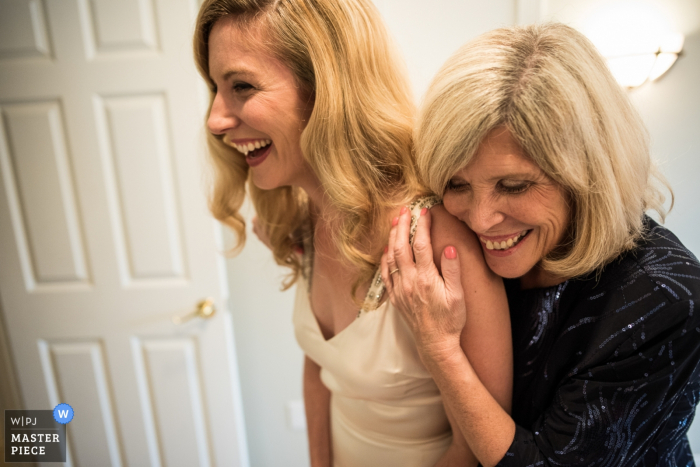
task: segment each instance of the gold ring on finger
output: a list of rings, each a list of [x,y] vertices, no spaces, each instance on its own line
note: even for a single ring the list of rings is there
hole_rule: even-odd
[[[390,275],[392,275],[400,270],[397,268],[395,269],[391,271],[390,270]]]

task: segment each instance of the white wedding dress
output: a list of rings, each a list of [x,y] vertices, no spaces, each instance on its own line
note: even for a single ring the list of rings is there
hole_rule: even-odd
[[[297,289],[293,320],[297,341],[306,355],[321,367],[321,380],[331,392],[330,414],[333,463],[334,467],[428,467],[434,465],[451,443],[451,430],[437,386],[421,362],[411,333],[400,314],[388,300],[373,311],[362,311],[350,325],[330,339],[325,340],[310,305],[307,280],[300,279]],[[426,204],[422,203],[413,209],[415,214]],[[374,285],[381,284],[379,276],[375,276]]]

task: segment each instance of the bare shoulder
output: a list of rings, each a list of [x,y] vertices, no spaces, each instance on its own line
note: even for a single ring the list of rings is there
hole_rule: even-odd
[[[443,237],[459,236],[460,234],[471,233],[471,231],[466,224],[448,212],[442,204],[438,204],[431,208],[430,210],[432,221],[431,234],[433,238],[433,243],[435,242],[436,236]]]
[[[452,215],[445,209],[443,205],[437,205],[430,209],[432,223],[431,226],[431,240],[435,264],[439,266],[443,250],[448,246],[454,246],[458,251],[461,259],[466,256],[472,260],[481,258],[483,262],[483,254],[475,234],[469,229],[465,223]]]

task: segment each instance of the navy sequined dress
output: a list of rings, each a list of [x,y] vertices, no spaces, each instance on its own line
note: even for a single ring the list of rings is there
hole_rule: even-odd
[[[693,458],[686,435],[693,418],[700,391],[700,268],[697,260],[672,233],[647,218],[647,236],[639,247],[607,265],[596,281],[595,275],[570,280],[553,287],[520,291],[517,280],[506,281],[512,321],[515,372],[513,404],[513,417],[517,425],[514,441],[499,466],[694,466]]]

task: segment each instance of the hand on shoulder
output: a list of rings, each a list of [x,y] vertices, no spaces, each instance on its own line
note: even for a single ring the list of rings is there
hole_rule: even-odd
[[[391,302],[401,313],[414,334],[420,355],[428,367],[432,361],[439,361],[452,358],[457,352],[461,355],[460,338],[466,319],[466,313],[460,276],[460,259],[455,248],[449,245],[437,254],[445,257],[442,261],[442,275],[435,265],[431,235],[431,212],[424,208],[419,217],[412,249],[409,240],[411,216],[407,209],[402,209],[401,214],[391,229],[388,247],[381,260],[381,273]]]
[[[448,246],[453,246],[456,250],[463,268],[462,273],[471,276],[480,276],[486,280],[501,280],[490,269],[486,264],[481,246],[477,237],[466,224],[448,212],[443,205],[437,205],[430,210],[431,220],[430,236],[435,264],[440,272],[443,251]]]

